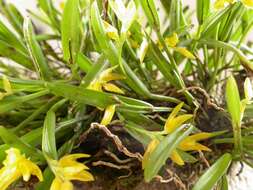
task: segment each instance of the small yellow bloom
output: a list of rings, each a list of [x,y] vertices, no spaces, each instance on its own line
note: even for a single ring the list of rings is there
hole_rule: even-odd
[[[93,178],[92,174],[87,171],[88,167],[81,163],[76,161],[76,159],[89,157],[89,155],[85,154],[70,154],[72,155],[67,155],[61,158],[59,161],[55,160],[49,160],[49,164],[51,169],[55,175],[55,178],[52,183],[51,186],[50,190],[63,190],[61,189],[68,190],[73,190],[73,185],[70,180],[76,180],[85,182],[88,181],[94,181],[94,176]]]
[[[115,73],[113,73],[113,70],[117,67],[112,67],[107,69],[100,74],[98,78],[97,78],[93,81],[91,83],[87,88],[93,90],[102,92],[103,90],[103,89],[109,92],[112,92],[120,94],[125,94],[123,93],[125,92],[115,85],[111,83],[108,82],[116,80],[121,80],[125,78],[125,77],[119,74]],[[110,123],[112,118],[115,111],[115,105],[111,105],[107,107],[103,118],[101,122],[101,124],[105,125]]]
[[[171,155],[170,157],[173,162],[181,166],[184,165],[184,161],[183,160],[176,150],[174,150]]]
[[[166,38],[165,41],[168,46],[173,47],[174,47],[178,44],[179,40],[178,35],[175,33],[173,33],[172,36]]]
[[[92,90],[99,91],[104,91],[102,90],[103,88],[107,89],[107,91],[115,92],[115,86],[113,87],[111,86],[113,85],[109,86],[113,88],[108,88],[108,82],[116,80],[121,80],[125,78],[125,77],[119,74],[113,73],[112,74],[113,70],[117,67],[112,67],[107,69],[100,74],[98,78],[94,79],[91,83],[87,88]],[[119,92],[122,93],[122,91]]]
[[[171,113],[166,121],[164,128],[165,133],[168,134],[172,132],[177,128],[179,127],[185,122],[193,117],[193,115],[191,114],[185,114],[178,116],[177,115],[180,110],[182,107],[184,103],[183,102],[181,103],[175,107]]]
[[[195,59],[195,56],[188,50],[184,47],[175,47],[174,50],[178,52],[184,56],[190,59]]]
[[[199,134],[195,134],[187,137],[180,143],[179,148],[184,151],[191,151],[195,150],[204,151],[210,151],[212,150],[207,147],[197,142],[199,141],[207,139],[213,136],[211,133],[197,133]]]
[[[215,136],[215,134],[209,133],[199,133],[187,137],[181,141],[181,142],[177,148],[183,151],[191,151],[195,150],[200,151],[211,151],[209,148],[197,142],[199,141],[207,139],[211,137]],[[177,116],[182,107],[184,103],[182,102],[174,108],[166,121],[165,125],[164,126],[164,130],[163,134],[169,134],[176,130],[179,127],[184,123],[193,117],[193,115],[191,114],[185,114],[178,116]],[[158,139],[153,139],[148,146],[143,157],[142,166],[143,170],[144,169],[148,159],[149,159],[150,155],[155,149],[159,143]],[[170,156],[171,160],[175,163],[179,165],[184,165],[184,161],[183,160],[176,149],[175,149]]]
[[[186,57],[190,59],[195,59],[195,57],[190,51],[183,47],[176,47],[179,41],[178,35],[175,33],[173,33],[172,36],[165,38],[165,43],[170,47],[174,49],[174,51],[176,51]]]
[[[13,94],[13,93],[10,82],[6,76],[4,74],[3,76],[3,80],[2,78],[3,82],[3,88],[5,92],[0,92],[0,100],[1,100],[5,97],[10,95]]]
[[[101,122],[101,124],[106,126],[106,125],[110,124],[111,121],[113,117],[115,112],[115,107],[117,106],[113,105],[109,105],[111,106],[107,106],[107,108],[105,110],[103,118]]]
[[[111,92],[114,92],[120,94],[124,94],[124,91],[115,85],[111,83],[105,83],[103,86],[104,90]]]
[[[103,21],[103,26],[104,24],[105,31],[109,38],[115,40],[119,40],[119,37],[118,30],[113,26],[107,22],[105,21]]]
[[[21,154],[19,150],[15,148],[11,148],[6,151],[7,155],[5,160],[3,161],[3,165],[4,165],[0,170],[0,184],[1,190],[3,190],[7,189],[10,184],[11,184],[22,176],[24,181],[29,181],[31,175],[35,175],[41,182],[43,179],[42,173],[39,167],[31,161],[25,158],[25,156]]]

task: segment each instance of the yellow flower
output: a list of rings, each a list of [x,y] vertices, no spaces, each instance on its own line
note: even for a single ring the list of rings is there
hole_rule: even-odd
[[[21,154],[19,150],[15,148],[11,148],[6,151],[7,155],[5,160],[3,161],[3,165],[4,165],[0,170],[0,184],[1,190],[3,190],[7,189],[10,184],[11,184],[22,176],[24,181],[29,181],[31,175],[35,175],[41,182],[43,179],[42,172],[38,166]]]
[[[106,33],[109,38],[117,41],[118,40],[119,40],[118,30],[113,26],[107,22],[103,20],[103,23],[105,30]]]
[[[181,142],[177,148],[177,149],[173,150],[172,154],[170,156],[171,160],[175,163],[179,165],[184,165],[184,162],[177,150],[178,149],[182,150],[183,151],[195,151],[193,150],[202,151],[211,151],[209,148],[197,142],[203,140],[204,140],[211,137],[215,135],[216,134],[208,133],[199,133],[187,137],[183,140]],[[169,134],[176,130],[179,127],[184,123],[193,117],[193,115],[191,114],[184,114],[177,116],[178,113],[181,109],[183,105],[183,102],[182,102],[174,108],[166,121],[165,125],[164,126],[164,130],[162,134]],[[155,149],[158,146],[159,142],[157,139],[153,139],[148,146],[143,157],[142,165],[143,169],[144,169],[148,159],[149,159],[150,155]]]
[[[106,126],[106,125],[110,124],[111,121],[115,112],[115,107],[117,106],[113,105],[109,105],[111,106],[107,106],[106,110],[105,110],[103,118],[101,122],[101,124]]]
[[[121,80],[125,78],[125,77],[119,74],[113,73],[112,74],[113,70],[117,67],[112,67],[107,69],[100,74],[98,78],[97,78],[93,81],[91,83],[87,88],[93,90],[102,92],[103,91],[103,87],[106,91],[118,93],[120,94],[124,94],[124,92],[115,85],[108,82],[116,80]],[[108,85],[109,84],[111,85]]]
[[[82,158],[89,157],[89,155],[85,154],[70,154],[72,155],[67,155],[61,158],[59,161],[55,160],[49,160],[49,164],[51,169],[55,175],[55,179],[53,181],[51,185],[50,190],[63,190],[61,189],[68,190],[73,190],[73,185],[70,180],[76,180],[85,182],[87,181],[91,181],[95,180],[91,173],[85,170],[89,169],[88,167],[81,163],[76,161],[77,159]]]
[[[177,115],[180,110],[182,107],[184,103],[183,102],[181,103],[175,107],[171,113],[166,121],[164,128],[164,132],[167,134],[171,133],[172,132],[177,128],[179,127],[185,122],[193,117],[193,115],[191,114],[185,114],[178,116]]]
[[[0,100],[1,100],[5,97],[10,95],[13,94],[13,93],[10,82],[6,76],[4,74],[3,76],[3,80],[2,78],[3,82],[3,88],[5,92],[0,92]]]
[[[180,166],[184,165],[184,161],[183,160],[179,154],[176,150],[174,150],[171,155],[170,157],[172,161],[178,165],[180,165]]]
[[[180,149],[184,151],[190,151],[194,150],[205,151],[210,151],[212,150],[207,147],[197,142],[199,141],[207,139],[213,136],[211,133],[207,133],[203,132],[204,133],[200,133],[192,135],[187,137],[180,143],[179,148]]]
[[[173,33],[172,36],[165,38],[165,42],[169,47],[173,48],[174,51],[176,51],[186,57],[190,59],[195,59],[195,56],[189,51],[185,48],[183,47],[176,47],[179,41],[178,35],[175,33]]]
[[[112,67],[107,69],[100,74],[98,78],[97,78],[93,81],[91,83],[87,88],[93,90],[102,92],[103,90],[103,89],[107,91],[116,93],[121,94],[125,94],[123,93],[125,92],[115,85],[111,83],[108,83],[111,81],[124,79],[124,76],[120,75],[121,74],[112,73],[113,71],[116,67]],[[115,105],[109,105],[106,109],[104,115],[103,120],[102,118],[101,124],[106,125],[108,125],[111,121],[115,112]]]

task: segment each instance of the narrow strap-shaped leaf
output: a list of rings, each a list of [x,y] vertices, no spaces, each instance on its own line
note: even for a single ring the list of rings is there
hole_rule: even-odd
[[[22,103],[38,98],[47,94],[48,94],[48,90],[44,90],[35,93],[23,96],[13,97],[7,97],[1,100],[0,103],[0,114],[7,112],[19,107]]]
[[[226,89],[226,99],[228,111],[230,113],[232,120],[233,129],[234,133],[234,138],[235,150],[239,155],[242,151],[242,147],[241,128],[241,120],[243,116],[243,112],[241,104],[239,92],[236,81],[235,80],[233,76],[230,76],[227,82]]]
[[[22,30],[24,18],[23,17],[19,10],[13,4],[8,2],[4,2],[2,1],[0,6],[2,9],[4,14],[15,30],[21,35],[23,34],[23,28]]]
[[[200,178],[194,186],[192,190],[211,190],[214,186],[219,180],[227,171],[227,170],[231,163],[232,159],[232,158],[231,154],[227,153],[222,156],[206,171]]]
[[[172,133],[164,138],[159,144],[154,151],[150,154],[150,158],[149,158],[144,171],[144,177],[147,182],[151,181],[158,173],[159,171],[165,163],[168,158],[172,153],[181,141],[190,134],[193,129],[193,126],[190,126],[187,130],[183,131],[181,130],[185,128],[185,125],[183,125],[180,127]]]
[[[210,12],[210,8],[211,2],[210,0],[198,0],[196,1],[197,13],[197,18],[200,25],[202,25],[202,24],[204,21],[208,16]]]
[[[42,145],[42,151],[52,158],[55,159],[57,159],[57,152],[55,138],[55,134],[56,118],[55,113],[51,110],[49,110],[46,115],[43,128]]]
[[[227,15],[230,11],[230,6],[228,6],[228,8],[227,6],[224,10],[220,11],[215,12],[217,13],[211,14],[207,17],[203,23],[202,28],[201,37],[207,37],[217,26],[222,20],[223,18],[227,16]]]
[[[86,73],[88,73],[91,69],[93,64],[92,63],[90,59],[83,54],[82,53],[78,53],[77,59],[77,63],[81,70],[85,72]]]
[[[48,111],[44,121],[44,123],[42,135],[42,150],[46,155],[51,157],[52,159],[56,159],[58,158],[57,151],[55,134],[56,128],[56,118],[55,111],[60,107],[66,102],[66,99],[63,99],[58,102]]]
[[[57,13],[53,5],[53,4],[52,0],[38,0],[38,3],[41,8],[45,13],[47,15],[51,22],[53,27],[58,31],[60,30],[60,24],[58,19],[57,18]]]
[[[141,0],[139,1],[144,12],[147,18],[149,23],[151,26],[155,26],[159,28],[160,27],[160,23],[157,11],[155,5],[154,1],[152,0]]]
[[[24,26],[23,27],[24,31],[24,35],[27,47],[29,51],[31,57],[33,61],[35,67],[40,77],[45,80],[50,80],[51,76],[51,72],[46,60],[45,56],[44,56],[41,48],[39,44],[36,40],[32,25],[32,24],[29,18],[26,18],[24,22]]]
[[[67,0],[67,1],[64,7],[63,15],[61,23],[62,44],[64,59],[70,63],[71,64],[75,64],[76,56],[80,49],[81,40],[80,36],[81,34],[80,30],[81,24],[81,18],[79,8],[79,0]]]
[[[4,127],[2,126],[0,126],[0,136],[4,142],[8,145],[12,147],[15,147],[23,151],[27,156],[32,158],[34,160],[38,160],[36,161],[43,160],[43,157],[40,151],[32,146],[26,143],[18,137],[13,133]]]
[[[0,40],[2,40],[9,44],[13,47],[14,47],[25,54],[27,54],[28,53],[24,43],[23,43],[21,39],[20,39],[8,28],[7,28],[5,24],[0,20]]]
[[[33,70],[34,70],[34,67],[31,58],[30,60],[29,54],[25,54],[18,49],[17,50],[17,46],[11,46],[10,43],[4,41],[0,39],[0,48],[1,56],[8,58],[20,65],[28,69]]]

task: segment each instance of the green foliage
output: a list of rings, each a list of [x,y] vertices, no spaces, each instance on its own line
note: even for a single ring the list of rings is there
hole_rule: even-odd
[[[29,12],[28,18],[23,16],[21,11],[13,4],[0,0],[0,133],[0,161],[5,160],[5,151],[11,147],[17,148],[33,161],[37,162],[44,170],[43,175],[46,180],[36,185],[37,190],[50,188],[53,172],[47,161],[57,160],[67,154],[77,152],[86,153],[87,147],[81,146],[82,140],[91,136],[85,135],[93,125],[111,117],[110,124],[106,126],[110,132],[112,126],[125,131],[147,149],[154,139],[159,139],[159,144],[149,153],[143,177],[149,182],[158,175],[162,175],[168,165],[168,161],[176,151],[178,157],[188,165],[201,163],[196,152],[203,150],[211,151],[207,157],[212,165],[199,179],[192,189],[197,190],[208,190],[216,186],[224,190],[228,187],[226,174],[232,161],[241,161],[253,167],[252,138],[252,102],[253,92],[250,79],[253,71],[252,54],[252,41],[248,37],[253,25],[253,12],[244,1],[236,1],[218,9],[208,0],[196,0],[196,11],[194,12],[180,0],[144,0],[109,0],[107,4],[100,0],[66,0],[63,6],[52,0],[37,0],[38,9]],[[184,150],[182,143],[192,142],[196,149]],[[173,127],[173,132],[167,133],[162,126]],[[182,125],[184,114],[192,120]],[[211,139],[203,145],[196,141],[206,141],[207,137]],[[194,18],[198,21],[196,26],[192,27]],[[213,125],[217,120],[217,129],[213,130]],[[141,155],[133,157],[141,161]],[[216,143],[221,145],[213,149]],[[125,154],[131,157],[135,153]],[[97,153],[101,150],[91,150]],[[217,161],[213,162],[214,156]]]

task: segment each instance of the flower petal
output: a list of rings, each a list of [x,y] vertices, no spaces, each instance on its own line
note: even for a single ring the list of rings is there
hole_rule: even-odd
[[[103,83],[103,87],[106,91],[113,92],[120,94],[124,94],[124,91],[120,89],[120,88],[113,84],[109,83],[105,83],[104,85]]]
[[[3,161],[3,165],[7,166],[10,165],[15,164],[17,161],[18,160],[22,158],[22,156],[19,149],[13,148],[11,148],[5,151],[7,155],[5,160]]]
[[[193,117],[193,115],[191,114],[183,114],[185,115],[181,115],[168,121],[167,123],[166,121],[165,127],[164,127],[167,134],[171,133],[172,132],[177,128],[179,127],[185,122]]]
[[[188,50],[184,47],[174,47],[174,50],[178,52],[186,57],[190,59],[195,59],[195,56]]]
[[[77,180],[86,182],[87,181],[94,181],[94,177],[93,176],[90,172],[86,171],[82,171],[73,175],[69,176],[68,177],[69,180]]]
[[[19,161],[18,166],[19,171],[21,172],[23,177],[24,181],[28,181],[29,180],[31,175],[37,176],[36,177],[40,180],[38,181],[43,181],[43,176],[41,171],[39,167],[35,164],[29,160],[25,159],[23,159]]]
[[[67,180],[63,181],[57,177],[53,180],[53,181],[51,185],[50,190],[73,190],[73,184],[71,182]]]
[[[110,39],[117,40],[119,40],[118,30],[110,24],[107,22],[103,20],[103,23],[106,33]]]
[[[71,154],[63,156],[59,161],[60,165],[65,163],[66,162],[70,161],[69,160],[73,161],[81,158],[87,158],[91,156],[88,154],[78,153],[76,154]]]
[[[165,42],[168,46],[173,47],[175,47],[177,44],[179,40],[178,35],[175,33],[173,33],[172,36],[165,38]]]
[[[109,68],[103,71],[103,73],[102,71],[98,80],[102,83],[106,83],[114,80],[121,80],[125,78],[124,76],[116,73],[112,73],[114,69],[115,70],[118,67],[116,66]]]
[[[214,136],[215,134],[204,132],[200,133],[198,133],[190,136],[185,139],[189,139],[195,141],[199,141],[207,139]]]
[[[183,160],[176,150],[174,150],[171,155],[170,157],[172,161],[181,166],[184,165],[184,161]]]
[[[0,184],[1,190],[6,190],[8,187],[10,185],[21,177],[21,173],[18,171],[16,167],[8,167],[4,166],[6,167],[1,168],[0,173]]]
[[[101,124],[106,126],[106,125],[110,124],[111,121],[114,115],[116,106],[114,105],[110,105],[106,107],[103,118],[101,122]]]

